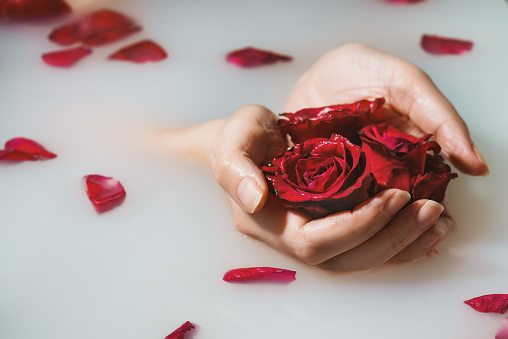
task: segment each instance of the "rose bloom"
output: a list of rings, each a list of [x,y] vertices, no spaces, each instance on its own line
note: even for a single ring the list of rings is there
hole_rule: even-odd
[[[420,138],[404,133],[392,126],[385,124],[365,126],[359,133],[362,143],[362,149],[371,163],[371,171],[381,189],[396,188],[408,191],[411,195],[413,200],[430,199],[440,202],[444,199],[445,191],[451,179],[457,178],[457,174],[451,172],[451,168],[445,163],[443,157],[439,155],[440,147],[435,141],[429,141],[430,135],[426,135]]]
[[[376,183],[371,174],[368,160],[360,148],[341,135],[333,135],[330,139],[324,138],[314,138],[296,145],[281,156],[277,157],[267,166],[262,167],[268,180],[270,188],[284,203],[287,207],[304,209],[311,217],[321,217],[333,213],[354,208],[359,204],[374,195],[376,188]]]

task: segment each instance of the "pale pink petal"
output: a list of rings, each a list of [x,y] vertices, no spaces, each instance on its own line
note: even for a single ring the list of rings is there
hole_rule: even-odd
[[[495,339],[508,339],[508,317],[504,319],[501,327],[498,331],[495,336]]]

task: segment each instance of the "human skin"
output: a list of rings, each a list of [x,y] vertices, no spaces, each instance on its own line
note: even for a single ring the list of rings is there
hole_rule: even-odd
[[[393,189],[383,191],[352,210],[337,213],[314,220],[302,212],[286,208],[278,199],[269,194],[265,179],[258,166],[269,161],[288,147],[288,142],[282,136],[276,122],[278,117],[262,105],[248,105],[241,108],[228,118],[216,120],[200,125],[166,133],[162,140],[172,152],[199,160],[211,170],[227,194],[237,229],[309,264],[333,271],[357,271],[375,268],[387,263],[403,263],[438,254],[437,247],[454,227],[455,223],[446,199],[440,204],[430,200],[420,200],[407,205],[410,199],[409,193]],[[359,44],[349,44],[327,53],[299,79],[286,104],[286,112],[293,112],[306,107],[317,107],[379,97],[384,97],[386,101],[378,122],[386,122],[405,132],[415,135],[431,134],[442,147],[442,152],[461,172],[472,175],[488,175],[488,166],[470,137],[467,126],[454,108],[425,73],[414,65],[403,60]]]

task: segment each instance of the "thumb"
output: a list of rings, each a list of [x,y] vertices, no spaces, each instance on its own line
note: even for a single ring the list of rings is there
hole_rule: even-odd
[[[248,213],[254,213],[262,209],[266,201],[268,193],[268,187],[263,173],[258,167],[262,162],[266,161],[283,152],[286,146],[276,122],[277,118],[272,112],[263,106],[255,105],[249,105],[241,108],[229,118],[216,139],[212,152],[212,169],[218,182],[232,199]]]

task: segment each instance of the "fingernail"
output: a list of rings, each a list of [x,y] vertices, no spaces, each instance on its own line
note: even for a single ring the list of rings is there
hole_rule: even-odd
[[[443,238],[447,232],[449,228],[446,223],[441,223],[438,225],[436,224],[423,234],[420,236],[419,241],[421,248],[426,249],[436,246]]]
[[[244,208],[247,212],[252,213],[256,209],[260,202],[262,197],[262,192],[260,188],[257,183],[253,179],[249,177],[244,177],[241,181],[237,188],[237,196]]]
[[[486,161],[478,149],[477,149],[475,145],[473,149],[478,160],[485,166],[485,170],[484,173],[480,173],[485,176],[489,174],[490,170],[487,165]]]
[[[419,229],[426,229],[430,225],[436,221],[443,211],[444,207],[440,204],[432,200],[429,200],[422,206],[418,213],[416,217],[416,224]]]
[[[411,198],[411,196],[408,192],[404,191],[398,191],[392,195],[387,201],[385,204],[384,208],[387,214],[391,215],[395,215],[398,212],[408,203]]]

